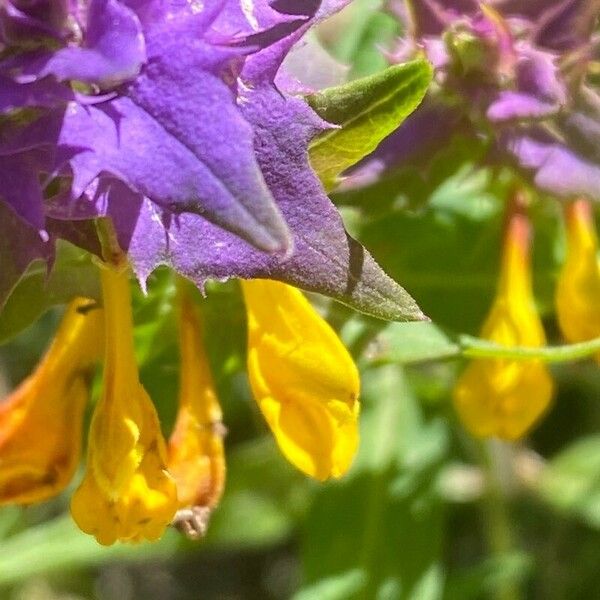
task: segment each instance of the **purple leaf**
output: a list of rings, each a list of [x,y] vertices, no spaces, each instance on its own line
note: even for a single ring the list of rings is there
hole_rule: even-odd
[[[31,151],[2,157],[0,163],[0,203],[4,202],[11,206],[15,213],[33,229],[39,231],[44,228],[44,214],[42,190],[37,176],[43,156],[39,151]]]
[[[532,95],[521,92],[507,91],[501,91],[487,109],[486,115],[491,121],[498,122],[522,119],[538,119],[556,114],[560,108],[558,105],[544,101]]]
[[[232,103],[225,86],[209,74],[196,72],[194,87],[204,87],[204,97],[195,102],[185,97],[186,87],[171,86],[171,95],[160,97],[154,107],[156,117],[127,97],[118,98],[97,107],[71,106],[64,120],[59,138],[59,147],[65,159],[75,154],[69,161],[74,175],[74,197],[78,196],[102,171],[112,173],[158,204],[175,212],[195,212],[249,240],[257,246],[269,251],[287,250],[289,244],[286,228],[256,165],[251,145],[251,131]],[[185,105],[168,105],[173,96],[184,96]],[[171,108],[181,109],[175,115]]]
[[[362,311],[378,317],[397,320],[423,319],[423,315],[409,295],[380,269],[367,251],[347,234],[340,218],[308,163],[307,141],[325,126],[306,104],[298,99],[282,97],[273,87],[248,90],[243,104],[245,115],[254,127],[256,152],[266,180],[293,234],[294,252],[287,260],[259,252],[240,239],[216,227],[197,215],[185,214],[175,216],[166,211],[161,211],[140,196],[132,197],[132,192],[117,182],[108,183],[106,188],[108,212],[117,224],[130,223],[129,231],[119,230],[121,244],[126,246],[135,269],[142,282],[159,264],[167,264],[202,287],[207,279],[226,279],[232,277],[277,279],[305,289],[326,294]],[[125,207],[136,204],[141,208],[136,219]]]

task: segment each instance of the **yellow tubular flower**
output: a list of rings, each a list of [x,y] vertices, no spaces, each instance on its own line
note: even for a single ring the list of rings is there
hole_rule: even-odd
[[[92,368],[102,352],[102,312],[89,299],[77,298],[70,303],[54,339],[44,357],[35,370],[0,406],[0,504],[14,503],[25,504],[43,501],[61,492],[71,479],[80,457],[83,412],[89,393],[89,382]]]
[[[176,483],[180,509],[176,521],[188,536],[197,537],[203,534],[211,511],[218,503],[223,493],[226,471],[223,438],[222,412],[218,401],[204,348],[200,320],[193,303],[182,284],[179,289],[179,328],[181,368],[178,412],[175,426],[168,445],[168,468]]]
[[[74,520],[83,531],[94,535],[99,543],[106,545],[119,541],[157,540],[171,521],[177,508],[175,483],[166,470],[166,448],[155,409],[149,397],[140,383],[134,354],[131,298],[127,271],[101,268],[105,316],[106,346],[102,397],[95,409],[88,439],[87,469],[83,481],[72,498],[71,509]]]
[[[359,376],[353,360],[333,330],[317,313],[299,290],[278,282],[263,280],[242,281],[248,317],[248,372],[253,393],[266,420],[273,432],[281,450],[290,462],[305,473],[320,480],[342,476],[349,468],[358,446]]]
[[[600,336],[600,264],[598,260],[598,243],[591,204],[589,201],[581,199],[566,205],[565,215],[567,234],[567,258],[559,276],[556,294],[556,307],[559,324],[565,338],[572,343],[585,341]],[[600,361],[600,353],[596,359]]]
[[[517,361],[506,359],[476,359],[470,363],[459,379],[454,390],[454,403],[461,420],[470,432],[479,437],[497,437],[509,440],[519,439],[536,422],[549,406],[553,391],[553,384],[549,373],[543,363],[537,360]],[[482,338],[507,346],[519,346],[538,347],[545,345],[545,337],[542,325],[535,306],[532,290],[529,250],[530,227],[526,215],[515,207],[509,215],[505,236],[500,277],[495,301],[481,331]]]

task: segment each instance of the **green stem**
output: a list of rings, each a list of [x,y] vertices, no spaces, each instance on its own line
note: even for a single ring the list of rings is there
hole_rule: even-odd
[[[509,347],[466,335],[460,335],[458,339],[463,356],[474,358],[503,358],[515,360],[528,360],[535,359],[547,362],[561,362],[572,361],[588,357],[600,352],[600,337],[584,342],[567,345],[550,347],[523,347],[515,346]]]
[[[122,267],[125,260],[125,256],[123,251],[120,247],[114,226],[111,219],[107,217],[102,217],[95,220],[96,229],[102,250],[102,255],[104,262],[118,267]]]
[[[485,492],[482,506],[484,517],[485,531],[489,548],[492,555],[497,558],[505,557],[514,551],[515,543],[511,520],[505,494],[495,449],[491,446],[491,442],[478,442],[478,456],[485,478]],[[497,600],[518,600],[522,597],[516,582],[508,581],[503,581],[499,584],[496,594]]]

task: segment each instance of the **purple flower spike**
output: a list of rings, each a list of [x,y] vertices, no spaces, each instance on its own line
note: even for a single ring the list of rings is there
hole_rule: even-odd
[[[44,35],[39,34],[37,50],[30,43],[27,49],[0,62],[7,83],[0,98],[0,105],[5,112],[29,106],[49,109],[40,119],[22,128],[21,137],[27,140],[27,147],[54,147],[55,161],[49,173],[72,177],[71,199],[77,198],[92,181],[106,173],[120,178],[130,187],[174,212],[195,212],[242,237],[263,251],[285,254],[292,250],[288,230],[258,167],[252,145],[252,131],[236,104],[236,78],[248,50],[214,46],[203,39],[225,2],[211,3],[208,10],[197,11],[191,4],[151,1],[90,0],[85,9],[71,8],[72,35],[59,50],[51,50]],[[113,93],[107,96],[73,97],[70,83],[88,83],[91,92],[101,90]],[[23,218],[31,220],[29,210],[11,203]],[[48,182],[47,173],[36,173],[33,178]],[[0,142],[0,154],[6,155],[10,150]],[[13,145],[12,152],[24,150]]]
[[[437,88],[394,134],[356,168],[345,183],[346,188],[370,183],[374,176],[404,165],[422,166],[427,153],[426,143],[434,130],[437,146],[429,151],[429,156],[448,140],[460,124],[460,134],[489,142],[489,163],[501,162],[517,168],[542,191],[567,198],[583,194],[600,200],[600,96],[596,88],[586,87],[586,76],[597,45],[593,35],[600,12],[600,0],[534,0],[527,2],[496,0],[480,3],[475,0],[389,0],[389,9],[404,21],[409,35],[400,41],[393,55],[405,60],[414,52],[424,51],[436,68]]]

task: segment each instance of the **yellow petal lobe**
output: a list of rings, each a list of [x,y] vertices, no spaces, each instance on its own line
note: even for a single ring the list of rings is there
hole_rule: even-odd
[[[88,299],[76,298],[69,305],[50,347],[32,375],[21,383],[0,406],[0,504],[16,503],[25,504],[43,501],[61,492],[70,482],[80,458],[83,412],[89,393],[89,383],[94,365],[101,355],[103,330],[102,311]]]
[[[560,329],[568,342],[573,343],[589,340],[600,336],[600,263],[598,259],[598,242],[591,203],[583,198],[568,204],[565,208],[565,216],[567,236],[567,257],[559,276],[556,292],[556,309]],[[600,363],[600,353],[596,357]]]
[[[465,427],[476,437],[496,437],[513,441],[523,436],[548,408],[553,395],[553,382],[545,365],[538,360],[476,359],[471,361],[460,377],[455,387],[453,397],[455,407]],[[541,347],[546,343],[544,331],[535,304],[532,289],[529,250],[530,227],[526,215],[518,207],[512,207],[507,224],[497,294],[481,332],[481,337],[505,346]]]
[[[84,532],[94,535],[99,543],[108,545],[118,541],[157,540],[172,519],[177,507],[175,483],[166,470],[166,448],[155,409],[149,397],[140,383],[133,347],[133,324],[128,273],[102,267],[101,272],[104,302],[106,343],[102,396],[95,409],[89,432],[87,466],[84,479],[72,498],[71,509],[74,520]]]
[[[223,492],[226,472],[223,439],[222,411],[219,404],[203,342],[201,323],[193,302],[183,284],[179,288],[179,329],[181,364],[178,410],[175,426],[168,443],[168,467],[177,484],[177,491],[180,508],[193,507],[206,508],[209,512],[218,504]]]
[[[248,373],[253,394],[283,453],[290,462],[303,472],[319,480],[341,477],[350,467],[358,446],[359,376],[354,362],[334,331],[319,315],[299,290],[276,281],[264,280],[249,280],[242,283],[248,318]]]

